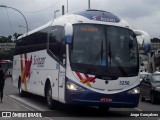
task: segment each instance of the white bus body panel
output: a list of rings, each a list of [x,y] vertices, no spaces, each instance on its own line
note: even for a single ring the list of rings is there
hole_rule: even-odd
[[[42,50],[42,51],[28,53],[26,54],[27,58],[27,61],[30,61],[31,59],[31,65],[29,71],[23,71],[27,74],[27,72],[31,75],[29,76],[25,75],[24,80],[25,78],[26,82],[27,83],[23,82],[22,87],[23,90],[26,91],[39,95],[43,96],[45,95],[44,91],[45,87],[45,83],[47,79],[49,79],[51,83],[52,89],[52,95],[53,99],[58,100],[58,91],[59,91],[61,101],[64,101],[64,86],[65,70],[61,65],[60,68],[60,74],[59,71],[59,64],[52,58],[48,55],[46,50]],[[23,78],[22,78],[21,63],[21,59],[20,55],[18,55],[14,57],[14,62],[13,69],[14,67],[13,74],[13,85],[17,87],[18,87],[18,80],[20,76],[22,80]],[[27,63],[25,65],[25,55],[23,54],[22,56],[23,68],[25,68],[27,64]],[[60,81],[60,90],[58,90],[58,83],[59,79]],[[63,88],[62,86],[63,84]]]

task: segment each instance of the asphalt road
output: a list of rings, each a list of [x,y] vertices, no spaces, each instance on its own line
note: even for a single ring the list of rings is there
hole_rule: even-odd
[[[104,120],[108,119],[115,120],[123,120],[124,118],[130,120],[136,119],[145,120],[160,120],[160,113],[157,113],[160,109],[160,103],[154,105],[149,102],[151,101],[141,102],[140,100],[139,106],[136,108],[112,108],[108,111],[99,111],[98,108],[94,107],[89,107],[73,106],[69,105],[59,104],[58,108],[56,108],[53,110],[49,110],[47,106],[44,98],[36,95],[28,94],[24,97],[19,97],[18,93],[18,89],[12,86],[11,82],[11,78],[7,78],[5,82],[4,97],[3,103],[0,103],[0,111],[2,112],[6,111],[21,112],[42,112],[43,116],[43,118],[23,118],[24,119],[28,120],[29,119],[39,120],[43,119],[48,120],[61,120],[63,119],[68,120],[87,119],[97,120],[101,119]],[[156,115],[157,114],[159,115],[158,117],[143,117],[140,115],[144,114],[146,114],[146,110],[148,114],[152,113]],[[23,119],[18,117],[19,118],[5,118],[5,119],[17,120],[21,119]],[[131,113],[134,116],[139,115],[141,116],[141,117],[129,117]],[[1,120],[2,119],[3,120],[4,118],[1,118],[0,119]]]

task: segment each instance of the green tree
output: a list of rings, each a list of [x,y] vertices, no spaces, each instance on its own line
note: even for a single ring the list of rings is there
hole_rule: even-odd
[[[7,40],[8,39],[4,36],[0,36],[0,41],[1,43],[5,43]]]
[[[23,34],[15,33],[12,35],[14,36],[10,35],[8,37],[2,36],[0,36],[0,43],[9,43],[13,42],[17,40],[19,36],[21,36]]]
[[[21,36],[23,34],[15,33],[12,35],[14,36],[14,40],[17,40],[19,36]]]
[[[12,40],[12,36],[10,34],[8,37],[2,36],[0,36],[0,43],[5,43],[14,42]]]
[[[9,42],[14,42],[12,40],[12,36],[10,34],[7,38],[7,42],[6,40],[7,44]]]

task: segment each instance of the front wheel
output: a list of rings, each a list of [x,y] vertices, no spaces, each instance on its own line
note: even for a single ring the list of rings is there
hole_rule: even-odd
[[[145,97],[142,96],[142,93],[141,95],[140,98],[141,96],[141,101],[145,101]]]

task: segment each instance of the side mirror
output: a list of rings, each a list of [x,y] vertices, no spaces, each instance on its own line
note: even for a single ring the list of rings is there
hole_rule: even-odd
[[[65,40],[67,44],[73,43],[72,42],[73,32],[73,28],[72,24],[68,23],[67,23],[65,27]]]
[[[140,46],[143,47],[143,48],[145,52],[146,53],[150,52],[151,48],[151,42],[149,34],[147,32],[140,30],[134,30],[134,34],[135,33],[137,37],[137,41]]]

